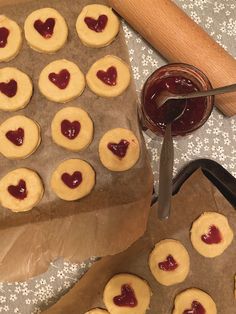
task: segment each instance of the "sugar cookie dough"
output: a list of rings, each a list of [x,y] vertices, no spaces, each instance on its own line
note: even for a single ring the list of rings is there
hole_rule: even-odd
[[[54,118],[51,125],[51,129],[53,141],[60,146],[69,150],[74,151],[79,151],[86,148],[91,142],[93,138],[93,123],[87,112],[79,108],[75,107],[67,107],[57,112]]]
[[[0,15],[0,62],[5,62],[9,61],[17,56],[21,48],[22,44],[22,33],[20,28],[18,24],[14,21],[3,15]]]
[[[34,121],[22,115],[17,115],[19,116],[14,116],[4,121],[0,126],[0,153],[7,158],[12,159],[18,159],[25,158],[34,153],[41,141],[40,130],[40,126]]]
[[[112,314],[145,314],[147,309],[149,308],[150,300],[152,293],[150,288],[146,281],[134,275],[128,274],[119,274],[111,278],[109,282],[106,284],[103,295],[103,300],[106,307],[108,311]]]
[[[66,23],[64,19],[59,12],[52,8],[42,8],[44,9],[39,9],[33,12],[26,18],[24,26],[25,36],[27,41],[31,48],[37,51],[45,53],[52,53],[57,51],[64,46],[66,42],[68,34],[68,28]]]
[[[224,215],[214,212],[205,212],[193,223],[191,231],[191,238],[192,244],[197,251],[202,255],[206,257],[211,258],[221,255],[227,248],[231,243],[233,239],[234,234],[228,223],[228,219]]]
[[[29,77],[24,73],[16,68],[12,67],[6,67],[1,69],[0,70],[0,110],[7,111],[15,111],[24,108],[28,104],[30,100],[32,95],[33,89],[32,83]]]
[[[193,288],[186,290],[175,297],[174,309],[172,313],[173,314],[189,314],[198,313],[213,314],[217,314],[217,310],[216,305],[212,298],[206,293],[201,290]]]
[[[80,199],[84,197],[89,194],[92,190],[95,184],[95,173],[92,167],[86,162],[82,160],[78,159],[71,159],[63,162],[59,165],[53,173],[51,179],[51,185],[52,189],[57,195],[60,198],[67,201],[72,201]]]
[[[104,134],[104,135],[100,141],[99,146],[99,153],[100,159],[103,165],[107,168],[112,171],[125,171],[131,168],[135,165],[139,158],[140,154],[140,148],[138,140],[132,131],[127,129],[120,128],[116,128],[111,130]]]
[[[112,9],[106,6],[97,4],[91,4],[93,5],[88,5],[84,7],[77,20],[76,25],[77,32],[80,39],[84,45],[95,48],[103,47],[109,45],[115,38],[119,32],[120,24],[118,17],[113,13]]]
[[[108,314],[110,313],[105,310],[99,308],[95,308],[93,309],[92,309],[85,313],[86,314]]]
[[[163,285],[168,286],[183,282],[186,278],[189,272],[190,264],[190,260],[188,252],[185,248],[179,241],[171,239],[166,239],[156,244],[154,248],[149,257],[149,266],[152,273],[156,280]]]
[[[87,83],[89,87],[93,92],[99,96],[104,97],[115,97],[120,95],[126,90],[130,83],[131,77],[129,67],[124,61],[117,57],[112,55],[108,55],[100,59],[93,64],[89,70],[86,76]]]
[[[61,103],[65,103],[81,95],[85,87],[85,79],[83,74],[77,65],[65,59],[61,59],[52,62],[45,67],[40,74],[39,79],[39,88],[42,94],[48,99],[55,102]]]
[[[32,170],[24,168],[19,168],[10,172],[6,175],[0,180],[0,202],[2,206],[11,210],[14,212],[20,212],[29,211],[39,203],[42,198],[44,191],[43,185],[41,180],[38,174]]]

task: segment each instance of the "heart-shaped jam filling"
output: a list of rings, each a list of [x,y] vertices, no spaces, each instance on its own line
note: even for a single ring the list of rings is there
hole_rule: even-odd
[[[103,31],[104,30],[106,26],[108,21],[108,17],[105,15],[100,15],[98,19],[97,20],[93,18],[89,17],[85,17],[84,22],[87,24],[88,28],[98,33]]]
[[[61,133],[66,137],[71,140],[75,139],[78,135],[80,131],[81,127],[81,125],[79,121],[75,121],[71,122],[67,120],[63,120],[61,123]]]
[[[7,96],[7,97],[11,98],[15,96],[17,91],[17,82],[13,79],[11,79],[8,83],[2,82],[0,84],[0,92],[1,92]]]
[[[14,145],[18,146],[22,146],[24,139],[24,129],[20,128],[17,128],[19,129],[13,131],[13,130],[8,131],[5,135],[7,139],[13,143]]]
[[[74,189],[78,187],[81,184],[82,180],[82,173],[78,171],[76,171],[71,175],[67,173],[63,173],[61,177],[61,178],[65,185],[67,185],[69,188]]]
[[[16,186],[12,185],[8,186],[8,192],[14,197],[20,200],[24,200],[27,196],[27,192],[26,183],[22,178]]]
[[[175,260],[172,255],[168,255],[165,261],[158,263],[159,268],[164,271],[174,271],[178,266],[177,262]]]
[[[7,28],[3,27],[1,27],[0,30],[0,48],[4,48],[7,44],[7,40],[10,32],[9,31]]]
[[[126,157],[125,156],[127,152],[128,147],[130,143],[126,140],[122,139],[118,144],[116,143],[108,143],[108,145],[107,146],[110,151],[114,154],[120,158]]]
[[[208,233],[201,236],[201,240],[205,243],[208,244],[217,244],[221,242],[222,240],[222,236],[219,229],[215,226],[213,225],[211,226],[210,227]]]
[[[99,70],[96,75],[97,75],[98,79],[99,79],[104,83],[107,85],[111,86],[115,86],[117,83],[117,69],[113,66],[110,67],[106,70],[108,71]]]
[[[123,284],[121,288],[121,295],[115,296],[113,299],[114,304],[118,306],[125,307],[136,307],[138,303],[137,299],[136,298],[135,293],[131,286],[127,284]]]
[[[49,80],[53,83],[59,88],[61,89],[65,89],[67,86],[70,80],[70,72],[68,70],[64,69],[57,74],[58,73],[50,73],[48,76]]]
[[[196,301],[193,301],[191,307],[191,309],[188,309],[183,312],[183,314],[206,314],[205,308],[201,305],[202,304]]]
[[[51,38],[53,34],[55,23],[55,19],[53,18],[49,18],[44,22],[43,22],[40,20],[39,19],[34,22],[34,27],[40,35],[47,39]]]

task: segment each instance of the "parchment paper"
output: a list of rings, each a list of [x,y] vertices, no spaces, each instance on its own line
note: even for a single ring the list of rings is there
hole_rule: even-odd
[[[90,66],[98,59],[108,54],[114,54],[129,62],[126,46],[122,32],[110,46],[100,49],[87,48],[81,44],[76,32],[75,25],[77,17],[84,5],[91,3],[106,3],[106,1],[83,0],[79,1],[68,0],[62,1],[51,0],[31,1],[9,1],[1,0],[1,13],[17,21],[23,29],[24,20],[33,10],[44,7],[52,7],[56,9],[64,16],[69,27],[69,38],[65,47],[55,54],[47,55],[36,52],[29,48],[25,40],[23,48],[17,58],[6,64],[1,64],[0,67],[14,66],[25,72],[33,79],[34,87],[34,93],[31,102],[26,108],[15,113],[0,113],[0,123],[15,114],[23,114],[36,120],[42,127],[42,142],[36,153],[24,160],[12,161],[0,156],[0,178],[8,172],[18,167],[26,167],[36,170],[42,178],[45,186],[45,195],[39,205],[31,211],[24,213],[13,213],[9,210],[0,207],[0,239],[1,243],[0,262],[0,280],[23,280],[46,270],[49,262],[53,259],[62,256],[71,261],[78,262],[94,255],[103,256],[116,253],[125,249],[144,233],[149,210],[150,201],[152,190],[152,176],[143,139],[140,134],[137,115],[136,96],[133,83],[122,96],[112,99],[101,98],[93,94],[87,87],[82,96],[64,105],[53,103],[47,100],[39,93],[37,85],[39,75],[42,69],[53,60],[64,58],[73,61],[80,66],[81,70],[86,74]],[[93,142],[85,151],[77,153],[67,151],[52,142],[50,131],[50,124],[56,112],[67,106],[79,106],[88,112],[94,122],[95,133]],[[96,187],[89,196],[77,202],[66,202],[58,199],[51,190],[49,183],[51,174],[57,164],[68,158],[80,158],[89,162],[96,171]],[[141,156],[135,167],[128,171],[120,173],[113,173],[103,167],[98,157],[98,143],[103,134],[108,130],[117,127],[131,128],[137,136],[141,145]]]
[[[235,313],[236,303],[234,296],[234,276],[236,272],[235,260],[236,254],[236,241],[235,237],[230,247],[220,256],[212,259],[205,258],[195,251],[190,243],[189,232],[192,222],[197,218],[205,211],[215,211],[223,214],[228,217],[230,225],[236,234],[236,214],[235,210],[222,195],[201,172],[199,169],[186,181],[179,192],[173,199],[173,207],[171,218],[166,221],[161,221],[157,219],[156,206],[152,207],[147,231],[144,236],[133,245],[126,251],[115,256],[111,257],[106,257],[96,263],[80,281],[72,289],[68,294],[63,297],[60,301],[45,312],[49,314],[61,314],[65,313],[76,314],[82,314],[91,308],[99,306],[103,308],[104,306],[102,299],[103,290],[108,280],[114,275],[118,273],[125,272],[136,274],[148,281],[152,290],[153,294],[151,301],[149,314],[171,314],[173,307],[175,295],[188,288],[195,287],[204,290],[212,296],[217,306],[218,314]],[[156,281],[149,270],[148,263],[148,257],[155,244],[161,240],[167,238],[171,238],[179,240],[184,244],[190,255],[190,261],[191,265],[190,272],[187,278],[183,283],[169,287],[162,286]]]

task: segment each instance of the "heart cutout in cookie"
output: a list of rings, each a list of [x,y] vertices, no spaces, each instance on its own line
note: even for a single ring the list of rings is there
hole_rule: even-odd
[[[191,309],[188,309],[183,312],[183,314],[206,314],[205,308],[201,305],[202,304],[196,301],[193,301],[191,307]]]
[[[159,268],[164,271],[174,271],[178,266],[178,265],[173,256],[172,255],[168,255],[165,261],[158,263]]]
[[[103,31],[106,27],[108,21],[108,17],[105,15],[100,15],[98,19],[96,19],[89,17],[85,17],[84,21],[88,27],[90,29],[98,33]]]
[[[44,22],[43,22],[39,19],[34,22],[34,27],[40,35],[47,39],[51,38],[53,34],[55,25],[55,19],[53,18],[49,18]]]
[[[8,37],[10,32],[9,31],[7,28],[3,27],[1,27],[0,30],[0,48],[4,48],[7,44]]]
[[[79,121],[75,121],[71,122],[68,120],[63,120],[61,123],[61,133],[66,137],[71,140],[75,139],[78,135],[80,131],[81,127],[81,125]]]
[[[107,71],[100,70],[97,72],[97,76],[101,81],[107,85],[112,86],[118,85],[117,84],[117,71],[116,67],[112,66],[108,68]]]
[[[67,185],[69,188],[74,189],[78,187],[82,182],[82,173],[78,171],[76,171],[71,175],[67,173],[63,173],[61,177],[61,178],[65,185]]]
[[[138,302],[136,298],[135,293],[131,286],[127,284],[123,284],[121,288],[121,295],[115,296],[113,299],[114,304],[121,307],[132,307],[132,308],[137,306]]]
[[[8,97],[11,98],[15,96],[17,92],[17,82],[13,79],[11,79],[8,83],[2,82],[0,84],[0,92],[4,94]]]
[[[119,143],[108,143],[108,145],[107,146],[110,151],[112,151],[112,153],[120,158],[126,157],[125,156],[130,143],[126,140],[122,139]]]
[[[222,236],[219,229],[215,226],[214,225],[210,226],[208,233],[201,236],[201,239],[204,243],[209,244],[219,244],[222,240]]]
[[[26,183],[22,178],[17,185],[12,185],[8,186],[8,191],[11,195],[17,199],[22,200],[24,200],[27,196],[27,192]]]
[[[16,129],[18,130],[12,130],[8,131],[5,135],[7,139],[13,143],[14,145],[18,146],[22,146],[24,141],[24,129],[20,128]]]
[[[57,73],[59,74],[53,72],[48,75],[49,80],[59,88],[61,89],[65,89],[67,86],[70,80],[70,72],[68,70],[64,69]]]

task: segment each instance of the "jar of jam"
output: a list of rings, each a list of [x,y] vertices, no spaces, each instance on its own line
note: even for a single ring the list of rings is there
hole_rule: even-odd
[[[142,102],[141,106],[142,114],[142,119],[145,126],[157,135],[164,135],[165,130],[168,119],[167,115],[170,110],[174,110],[175,106],[181,106],[185,108],[182,115],[172,123],[172,135],[175,136],[179,135],[183,136],[194,131],[203,125],[207,120],[212,112],[214,100],[214,96],[194,98],[185,100],[169,100],[162,106],[158,108],[158,96],[161,92],[166,91],[175,94],[184,94],[211,89],[212,87],[210,82],[204,73],[193,66],[180,63],[172,63],[164,66],[156,70],[147,80],[143,88],[142,95]]]

